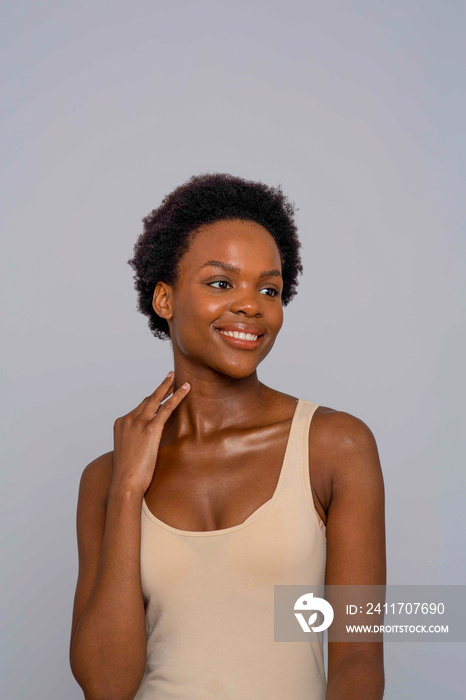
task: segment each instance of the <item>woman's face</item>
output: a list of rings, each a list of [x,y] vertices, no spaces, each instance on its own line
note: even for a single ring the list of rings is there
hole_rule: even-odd
[[[246,377],[253,373],[272,348],[283,321],[281,297],[283,286],[281,262],[279,250],[271,234],[256,222],[235,219],[218,221],[201,227],[193,236],[189,249],[180,261],[178,283],[173,287],[169,287],[169,301],[171,316],[168,320],[175,357],[185,366],[187,361],[194,372],[203,366],[235,378]],[[248,334],[238,338],[238,333]]]

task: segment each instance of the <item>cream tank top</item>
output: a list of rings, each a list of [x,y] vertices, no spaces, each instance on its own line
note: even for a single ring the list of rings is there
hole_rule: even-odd
[[[142,504],[141,555],[141,575],[143,595],[146,608],[147,656],[145,672],[134,700],[325,700],[326,683],[322,641],[306,642],[274,642],[274,585],[307,585],[324,583],[326,556],[326,531],[313,503],[309,477],[309,426],[318,405],[299,398],[295,409],[279,479],[273,496],[239,525],[212,531],[186,531],[171,527],[153,515],[144,500]]]

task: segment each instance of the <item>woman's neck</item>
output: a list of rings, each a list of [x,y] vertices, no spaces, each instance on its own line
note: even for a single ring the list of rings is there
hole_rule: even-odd
[[[201,439],[210,434],[233,426],[250,425],[264,406],[264,402],[273,392],[259,381],[256,371],[247,377],[235,378],[212,371],[207,372],[194,372],[185,367],[177,367],[175,362],[175,392],[186,380],[191,386],[189,392],[167,422],[165,431],[174,439],[190,436],[194,440]]]

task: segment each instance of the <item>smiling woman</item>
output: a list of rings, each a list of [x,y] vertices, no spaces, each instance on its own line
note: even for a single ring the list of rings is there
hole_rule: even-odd
[[[160,207],[144,218],[144,230],[136,242],[132,259],[139,310],[147,316],[154,337],[171,340],[174,371],[134,409],[114,422],[114,449],[88,464],[81,477],[77,516],[79,567],[71,631],[70,660],[73,673],[88,699],[189,700],[336,700],[358,698],[378,700],[384,693],[382,644],[329,643],[328,680],[325,676],[322,641],[288,645],[274,641],[274,586],[280,584],[385,584],[385,548],[383,480],[375,440],[369,428],[355,416],[277,391],[259,381],[256,368],[270,352],[283,323],[283,310],[296,293],[298,275],[302,270],[293,207],[279,189],[224,174],[195,176],[164,199]]]

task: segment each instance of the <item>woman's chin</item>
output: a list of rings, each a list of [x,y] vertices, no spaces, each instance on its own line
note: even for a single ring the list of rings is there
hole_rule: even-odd
[[[218,368],[219,372],[233,379],[237,380],[244,379],[254,374],[257,368],[257,365],[253,365],[248,367],[240,366],[233,366]]]

